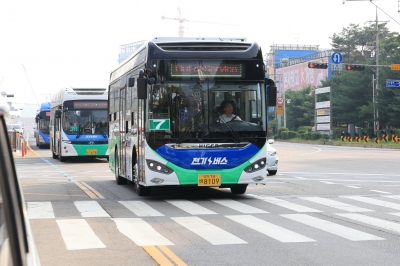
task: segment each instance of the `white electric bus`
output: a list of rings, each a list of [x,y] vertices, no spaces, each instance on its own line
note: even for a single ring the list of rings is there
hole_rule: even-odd
[[[148,195],[154,186],[195,186],[228,187],[233,193],[244,194],[248,184],[265,184],[267,180],[266,158],[267,114],[267,106],[274,106],[276,102],[276,88],[273,81],[265,77],[265,69],[261,49],[257,43],[251,43],[243,39],[205,38],[156,38],[147,42],[111,73],[109,89],[109,164],[118,184],[125,184],[129,181],[134,182],[139,195]],[[235,116],[230,120],[223,116],[228,102]]]
[[[108,158],[108,121],[107,117],[108,103],[108,91],[104,88],[78,88],[66,87],[52,95],[51,103],[50,122],[51,127],[50,134],[50,147],[54,159],[59,158],[62,162],[71,157],[97,157]]]

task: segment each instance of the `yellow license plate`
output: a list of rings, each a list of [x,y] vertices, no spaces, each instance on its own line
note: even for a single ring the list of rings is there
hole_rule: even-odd
[[[86,152],[87,155],[97,155],[97,149],[87,149]]]
[[[221,179],[220,174],[199,174],[198,177],[198,186],[220,186],[221,184]]]

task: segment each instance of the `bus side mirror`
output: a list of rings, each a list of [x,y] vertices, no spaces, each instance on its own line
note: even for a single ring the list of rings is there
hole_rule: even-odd
[[[128,87],[134,87],[135,85],[135,79],[136,78],[132,77],[128,79]]]
[[[139,77],[137,80],[137,98],[140,99],[147,99],[147,78]]]
[[[37,116],[35,119],[35,123],[38,123],[38,119],[39,120]]]
[[[268,106],[276,106],[277,94],[277,87],[275,86],[270,86],[272,85],[268,86],[267,91],[268,89]]]
[[[61,118],[61,110],[56,110],[55,113],[55,118]]]

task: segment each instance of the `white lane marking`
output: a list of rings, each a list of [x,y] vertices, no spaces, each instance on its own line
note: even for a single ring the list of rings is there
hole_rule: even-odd
[[[226,199],[222,199],[220,200],[211,200],[214,202],[224,206],[230,208],[239,212],[248,214],[249,213],[269,213],[265,211],[251,206],[234,200]]]
[[[294,176],[294,178],[301,179],[302,180],[306,180],[306,178],[302,177]]]
[[[193,215],[199,215],[216,214],[216,213],[212,211],[197,204],[187,200],[167,200],[165,201],[184,211]]]
[[[400,216],[400,213],[388,213],[392,215]]]
[[[322,211],[304,206],[294,203],[280,199],[273,197],[257,197],[262,200],[279,206],[285,208],[298,212],[324,212]]]
[[[130,239],[134,242],[139,246],[146,246],[167,245],[174,245],[173,243],[159,233],[149,224],[140,218],[113,218],[112,220],[114,221],[119,231]]]
[[[97,248],[104,248],[106,247],[103,243],[95,234],[87,222],[83,219],[71,219],[69,220],[57,220],[57,223],[61,232],[61,234],[67,249],[70,250],[92,249]]]
[[[319,197],[300,197],[300,199],[301,199],[313,202],[335,208],[351,212],[369,212],[374,211],[366,208],[359,207],[352,205],[333,200],[323,198]]]
[[[343,217],[348,218],[353,220],[367,224],[387,230],[400,234],[400,224],[398,223],[388,221],[372,217],[367,216],[362,214],[348,213],[344,213],[346,214],[335,214]]]
[[[360,187],[350,185],[346,185],[346,187],[360,189],[358,188],[362,188]]]
[[[384,239],[367,233],[344,226],[327,221],[322,219],[316,218],[306,214],[287,214],[282,216],[295,221],[302,223],[321,230],[353,241],[376,240],[382,240]]]
[[[382,197],[390,198],[400,200],[400,195],[383,195]]]
[[[259,232],[277,240],[283,242],[309,242],[316,241],[312,239],[284,228],[265,221],[256,217],[249,215],[229,215],[225,217],[243,225]]]
[[[400,204],[393,203],[385,201],[375,199],[366,197],[358,196],[340,196],[338,197],[346,198],[350,199],[367,203],[379,206],[400,210]]]
[[[374,192],[386,194],[392,194],[389,192],[382,191],[376,190],[371,190],[369,191]]]
[[[172,219],[181,225],[204,239],[213,245],[237,244],[247,244],[247,242],[224,230],[218,227],[213,225],[208,222],[197,217],[175,217],[170,219]]]
[[[97,201],[74,201],[74,203],[79,212],[81,213],[82,217],[110,217],[110,216],[100,205]]]
[[[132,212],[138,216],[140,217],[147,216],[165,216],[145,203],[140,201],[119,201],[119,202]]]
[[[38,219],[55,218],[55,217],[53,209],[51,202],[27,202],[28,211],[27,209],[29,219]]]
[[[330,184],[336,184],[336,183],[325,181],[320,181],[321,183]]]

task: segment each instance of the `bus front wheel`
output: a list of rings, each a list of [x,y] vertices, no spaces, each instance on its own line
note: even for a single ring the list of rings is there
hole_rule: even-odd
[[[114,169],[115,179],[118,185],[122,185],[127,184],[127,179],[124,179],[126,178],[120,176],[119,174],[118,159],[117,153],[115,153],[114,160]]]
[[[136,178],[135,183],[135,188],[137,192],[138,196],[146,196],[150,195],[151,191],[151,187],[146,187],[142,185],[140,185],[138,180]]]
[[[235,194],[244,194],[246,191],[248,185],[246,184],[239,184],[237,185],[231,186],[230,188],[232,193]]]

